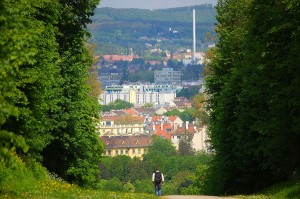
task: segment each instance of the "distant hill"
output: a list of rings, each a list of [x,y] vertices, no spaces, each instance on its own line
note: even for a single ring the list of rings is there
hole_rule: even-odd
[[[98,54],[127,54],[131,49],[138,54],[146,48],[145,43],[148,45],[158,45],[162,49],[174,50],[180,47],[187,47],[191,48],[192,44],[192,9],[196,10],[197,43],[197,48],[205,48],[205,36],[208,31],[214,36],[214,25],[216,22],[216,10],[211,4],[205,4],[205,5],[186,7],[167,9],[150,10],[142,9],[126,9],[104,8],[98,8],[95,10],[95,14],[92,18],[93,23],[88,26],[88,28],[92,35],[92,42],[95,42],[98,46]]]

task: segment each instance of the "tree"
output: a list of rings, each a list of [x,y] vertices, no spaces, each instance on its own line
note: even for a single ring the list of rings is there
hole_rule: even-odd
[[[198,86],[192,86],[188,88],[185,88],[181,89],[177,95],[177,97],[185,97],[189,99],[190,99],[196,95],[197,94],[198,94],[201,87],[201,85],[196,85]]]
[[[249,168],[253,167],[253,171],[259,172],[254,155],[251,150],[251,144],[257,143],[254,139],[250,140],[251,134],[246,131],[239,128],[238,115],[239,99],[237,97],[242,90],[240,84],[242,80],[237,70],[238,66],[242,64],[245,56],[245,40],[247,17],[246,13],[250,2],[246,0],[242,1],[230,0],[218,1],[217,9],[218,13],[217,18],[219,22],[217,28],[219,35],[219,42],[213,58],[209,64],[210,69],[210,73],[206,80],[208,89],[209,99],[210,120],[211,140],[216,154],[214,162],[212,166],[213,172],[211,179],[212,184],[211,186],[215,188],[214,193],[234,193],[238,190],[249,191],[252,186],[249,178]],[[246,157],[246,161],[242,162],[241,156]],[[253,172],[251,175],[255,176],[258,174]],[[245,166],[247,165],[248,170],[246,173]],[[246,135],[248,139],[242,138]]]
[[[183,139],[179,142],[178,154],[183,156],[186,155],[193,155],[195,153],[192,147],[192,145],[191,140]]]
[[[141,107],[146,108],[152,108],[153,106],[153,104],[151,103],[146,103]]]
[[[129,156],[121,155],[117,156],[112,159],[112,165],[114,165],[110,167],[110,172],[114,174],[115,177],[123,182],[125,182],[128,174],[128,165],[130,161],[131,160]]]
[[[216,155],[209,173],[214,193],[247,193],[256,191],[277,182],[285,180],[297,169],[300,161],[294,154],[300,151],[299,143],[299,125],[295,124],[299,117],[295,112],[299,107],[294,100],[300,95],[295,89],[295,83],[299,82],[298,67],[294,67],[300,59],[294,53],[299,51],[299,32],[296,27],[300,24],[297,22],[299,11],[299,5],[289,1],[247,1],[225,0],[219,2],[217,7],[218,13],[218,24],[217,29],[219,36],[219,41],[208,67],[207,85],[209,96],[210,123],[211,139]],[[283,146],[280,150],[277,146]]]
[[[115,100],[114,102],[110,102],[108,105],[104,105],[102,106],[102,110],[103,112],[107,112],[111,110],[117,110],[126,109],[130,108],[134,106],[132,103],[119,99]]]
[[[9,160],[9,155],[15,152],[21,157],[28,159],[32,158],[43,162],[48,169],[58,174],[66,180],[84,185],[92,184],[95,180],[99,171],[98,164],[103,148],[96,133],[95,126],[95,119],[99,114],[100,108],[96,98],[91,95],[91,88],[86,84],[89,76],[88,69],[92,64],[92,59],[84,46],[85,38],[88,34],[85,27],[93,10],[97,5],[97,1],[81,2],[49,0],[13,2],[4,0],[1,4],[0,24],[1,80],[1,106],[0,117],[1,133],[1,143],[0,156],[6,156],[4,161]],[[55,157],[53,153],[61,155]]]
[[[152,174],[151,170],[148,169],[148,165],[143,161],[138,158],[134,157],[128,164],[128,172],[126,178],[127,182],[128,180],[131,182],[135,182],[138,180],[149,179],[149,178]],[[137,172],[138,171],[140,172]]]
[[[172,145],[171,141],[160,137],[153,137],[153,141],[151,146],[150,146],[148,151],[143,157],[144,161],[149,162],[149,163],[151,166],[152,171],[158,167],[160,167],[163,172],[163,168],[160,166],[164,165],[165,158],[167,157],[176,155],[176,148]]]
[[[92,89],[91,95],[97,98],[99,97],[102,91],[101,90],[101,84],[99,80],[98,79],[98,72],[99,66],[97,66],[98,58],[94,56],[95,51],[97,46],[95,45],[97,44],[85,44],[85,46],[91,58],[92,56],[93,58],[93,60],[92,65],[88,68],[90,74],[89,75],[88,80],[87,78],[87,83]]]
[[[184,121],[188,121],[192,122],[195,119],[194,114],[195,110],[194,109],[190,109],[188,108],[186,109],[182,112],[180,112],[180,111],[176,109],[174,110],[168,111],[165,113],[164,114],[164,115],[169,116],[173,116],[175,115],[179,117]]]
[[[198,94],[194,96],[192,100],[193,104],[192,104],[195,111],[193,112],[193,116],[196,118],[198,118],[200,125],[208,125],[209,123],[209,116],[208,114],[209,110],[207,110],[208,106],[207,101],[208,103],[208,96],[207,96],[204,94]]]

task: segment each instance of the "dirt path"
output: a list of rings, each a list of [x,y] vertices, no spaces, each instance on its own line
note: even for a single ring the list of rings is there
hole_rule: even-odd
[[[236,199],[238,198],[228,197],[224,197],[208,196],[197,196],[181,195],[171,195],[169,196],[165,196],[162,198],[169,199]]]

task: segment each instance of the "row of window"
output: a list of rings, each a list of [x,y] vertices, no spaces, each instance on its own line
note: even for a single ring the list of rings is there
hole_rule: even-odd
[[[144,149],[129,149],[130,150],[126,149],[121,149],[111,150],[109,149],[105,151],[105,155],[114,155],[113,153],[114,151],[115,155],[124,155],[124,154],[128,155],[129,151],[131,150],[132,154],[142,154],[142,150]]]

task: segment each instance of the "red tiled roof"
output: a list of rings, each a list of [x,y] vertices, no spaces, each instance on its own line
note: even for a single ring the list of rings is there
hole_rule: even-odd
[[[145,119],[143,116],[129,115],[123,115],[119,116],[103,116],[101,119],[101,120],[106,121],[114,121],[115,125],[116,124],[120,121],[129,121],[127,120],[132,119],[133,121],[135,120],[136,122],[136,120],[140,122],[140,123],[144,123]]]
[[[132,61],[134,57],[135,58],[139,57],[138,56],[134,55],[104,55],[103,58],[106,61],[112,61],[110,62],[119,61]]]
[[[168,119],[168,121],[174,122],[178,117],[179,116],[169,116]]]
[[[127,112],[125,112],[122,110],[112,110],[111,113],[113,113],[118,116],[128,115],[125,113]]]
[[[150,114],[154,114],[155,112],[154,108],[141,108],[135,107],[137,108],[133,108],[137,111],[137,113],[141,114],[145,113]]]
[[[150,136],[146,135],[138,135],[134,136],[101,136],[100,139],[103,143],[105,147],[105,148],[109,149],[110,148],[132,148],[147,147],[151,145],[152,139]]]
[[[152,130],[151,129],[151,134],[155,134],[155,135],[163,137],[169,139],[171,139],[171,134],[173,131],[174,130],[171,124],[169,123],[164,123],[160,124],[154,124],[155,126],[155,130],[153,130],[153,124],[150,125]]]
[[[162,120],[162,116],[153,116],[151,120],[151,122],[157,122]]]
[[[128,109],[122,110],[128,114],[132,115],[136,115],[137,113],[137,111],[135,109],[131,108],[132,109]]]
[[[185,134],[189,134],[193,135],[196,131],[194,127],[195,127],[194,124],[190,124],[189,122],[187,130],[186,128],[186,123],[185,123],[181,126],[183,127],[178,127],[173,133],[172,131],[172,135],[178,135]]]
[[[176,106],[177,107],[184,107],[185,106],[185,102],[179,101],[173,101],[173,102]]]

